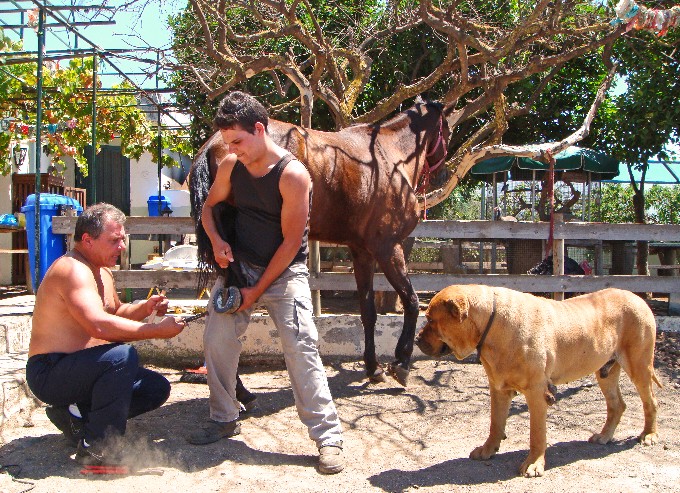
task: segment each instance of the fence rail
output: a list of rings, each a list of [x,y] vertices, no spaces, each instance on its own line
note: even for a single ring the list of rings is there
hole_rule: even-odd
[[[616,287],[637,292],[648,292],[669,293],[673,307],[680,303],[680,276],[613,275],[573,276],[558,275],[548,276],[505,274],[449,274],[411,273],[410,277],[416,291],[437,291],[451,284],[484,284],[508,287],[527,292],[588,292],[610,287]],[[486,221],[436,221],[420,222],[411,236],[418,238],[428,238],[487,241],[501,241],[511,239],[546,240],[549,233],[549,223]],[[585,240],[596,241],[631,241],[644,240],[658,242],[680,242],[680,225],[578,223],[556,223],[553,236],[557,242]],[[147,288],[153,286],[172,288],[193,288],[196,283],[196,274],[192,272],[170,271],[122,270],[113,273],[119,288]],[[126,223],[127,234],[189,234],[194,232],[193,220],[189,218],[159,217],[129,217]],[[311,274],[310,285],[313,290],[356,290],[353,273],[319,272]],[[52,225],[54,234],[73,234],[76,218],[54,217]],[[392,291],[391,287],[382,274],[375,274],[375,291]],[[677,269],[671,267],[668,272],[677,273]]]

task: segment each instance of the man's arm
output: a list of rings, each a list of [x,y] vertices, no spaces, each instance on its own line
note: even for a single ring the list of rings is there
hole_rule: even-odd
[[[168,305],[168,301],[166,297],[162,295],[152,295],[143,303],[121,303],[115,285],[115,281],[109,268],[104,269],[108,275],[113,286],[113,292],[115,307],[115,315],[133,320],[140,321],[151,315],[155,311],[157,315],[163,316],[167,311]]]
[[[225,241],[220,236],[216,226],[213,214],[213,209],[217,204],[226,200],[231,192],[231,174],[236,163],[236,158],[235,154],[228,154],[220,164],[214,180],[202,208],[201,221],[205,231],[211,242],[215,259],[218,265],[225,268],[234,260],[230,245]]]
[[[309,212],[309,194],[311,186],[311,179],[307,170],[299,161],[293,160],[286,167],[281,176],[279,187],[283,200],[281,215],[281,222],[283,241],[277,250],[258,281],[253,287],[240,289],[243,299],[240,310],[244,310],[250,307],[285,270],[292,262],[299,250],[302,243],[302,238],[307,224]]]
[[[159,295],[152,295],[143,303],[121,303],[115,313],[115,315],[133,320],[140,321],[151,315],[155,311],[157,315],[162,316],[166,314],[168,306],[168,300],[165,296]]]
[[[70,314],[74,318],[90,337],[113,342],[124,342],[156,338],[168,338],[179,334],[184,327],[183,323],[171,317],[165,317],[159,323],[145,324],[106,312],[97,288],[97,285],[91,270],[81,262],[74,261],[60,274],[63,279],[57,285],[61,286],[60,293]]]

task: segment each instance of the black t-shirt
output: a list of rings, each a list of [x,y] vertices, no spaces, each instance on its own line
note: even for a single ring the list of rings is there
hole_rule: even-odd
[[[283,201],[279,187],[280,177],[287,164],[294,158],[290,153],[281,158],[275,166],[265,175],[259,178],[253,177],[242,163],[237,161],[232,171],[231,178],[231,186],[235,205],[238,211],[236,218],[234,252],[236,256],[256,265],[266,267],[283,241],[283,236],[281,226],[281,212]],[[304,232],[301,246],[292,263],[299,262],[306,262],[308,251],[309,215],[307,225]],[[310,209],[312,193],[310,188]]]

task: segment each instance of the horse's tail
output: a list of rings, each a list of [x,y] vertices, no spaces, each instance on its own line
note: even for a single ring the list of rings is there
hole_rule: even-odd
[[[215,261],[211,243],[202,225],[202,207],[208,195],[212,182],[210,172],[210,139],[198,152],[191,167],[189,179],[189,187],[191,207],[191,215],[194,220],[198,255],[198,265],[197,293],[200,294],[214,275],[216,262]]]

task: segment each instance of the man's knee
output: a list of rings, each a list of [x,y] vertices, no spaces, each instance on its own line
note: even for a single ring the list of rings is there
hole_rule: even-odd
[[[170,395],[171,389],[170,382],[163,376],[157,373],[158,377],[155,387],[155,394],[154,409],[159,407],[166,402]]]
[[[121,368],[125,368],[131,370],[136,370],[139,366],[139,357],[136,348],[128,344],[121,344],[115,346],[106,352],[103,359],[110,361],[114,367]]]

